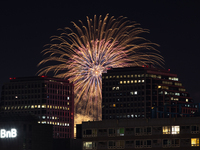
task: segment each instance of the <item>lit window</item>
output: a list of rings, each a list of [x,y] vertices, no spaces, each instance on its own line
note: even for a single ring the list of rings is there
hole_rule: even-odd
[[[71,98],[67,97],[67,101],[68,100]]]
[[[38,108],[40,108],[40,105],[38,105]]]
[[[26,109],[27,109],[27,106],[23,107]]]
[[[46,124],[46,121],[42,121],[42,124]]]
[[[55,109],[57,109],[57,106],[55,106]]]
[[[199,146],[199,138],[191,138],[191,146]]]
[[[134,91],[134,95],[137,95],[137,91]]]
[[[138,80],[138,83],[142,82],[140,81],[142,80]]]
[[[35,105],[35,108],[37,108],[37,105]]]
[[[137,83],[137,80],[134,80],[134,83]]]
[[[117,129],[117,135],[120,136],[124,136],[124,128],[121,128]]]
[[[119,76],[116,77],[119,78]]]
[[[18,97],[19,96],[15,96],[16,100]]]
[[[162,127],[163,129],[163,134],[170,134],[170,126],[164,126]]]
[[[124,81],[124,84],[126,84],[126,81]]]
[[[120,75],[120,78],[122,78],[122,75]]]
[[[133,77],[133,75],[130,76]]]
[[[52,119],[54,119],[54,116],[52,116]]]
[[[158,75],[157,78],[161,79],[161,77],[162,76]]]
[[[137,74],[135,74],[135,77],[137,77]]]
[[[112,87],[112,90],[115,90],[115,87]]]
[[[106,79],[108,79],[108,76],[106,76]]]
[[[124,78],[126,78],[126,75],[124,75]]]
[[[127,83],[129,84],[130,82],[128,79]]]
[[[47,116],[42,116],[42,119],[45,119],[46,117]]]
[[[175,95],[180,96],[180,93],[175,93]]]
[[[133,83],[133,80],[131,80],[131,83]]]
[[[31,105],[31,108],[34,108],[34,105]]]
[[[46,108],[46,105],[42,105],[42,108]]]
[[[111,78],[112,78],[112,76],[108,77]]]
[[[180,126],[172,126],[172,130],[171,134],[179,134],[180,132]]]
[[[120,84],[122,84],[122,81],[120,81]]]
[[[128,78],[130,78],[130,75],[127,75]]]
[[[188,99],[186,99],[186,102],[188,102]]]
[[[141,81],[144,82],[144,80]]]
[[[158,87],[159,88],[161,88],[160,84]]]
[[[113,107],[116,107],[116,104],[113,104]]]
[[[116,87],[116,90],[119,90],[119,87]]]
[[[133,92],[131,90],[130,95],[133,95]]]
[[[180,99],[178,98],[174,98],[174,101],[178,101]]]

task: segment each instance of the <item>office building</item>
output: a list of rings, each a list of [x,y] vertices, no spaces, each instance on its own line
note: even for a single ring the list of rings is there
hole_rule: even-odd
[[[52,150],[53,144],[53,136],[52,138],[53,130],[53,125],[42,124],[38,124],[38,118],[32,115],[28,114],[3,114],[5,115],[0,115],[0,149],[3,150]]]
[[[34,77],[28,77],[10,78],[10,82],[4,84],[2,88],[1,99],[1,114],[32,114],[38,117],[38,123],[43,124],[49,124],[53,125],[53,138],[74,138],[74,85],[67,80],[52,77],[42,76],[36,76]]]
[[[107,73],[103,73],[102,78],[102,119],[116,119],[149,118],[169,118],[187,116],[193,116],[198,110],[200,106],[193,104],[193,100],[188,93],[185,88],[179,80],[176,74],[170,73],[170,70],[166,70],[154,68],[150,66],[137,67],[121,68],[114,68],[107,71]]]
[[[128,119],[118,119],[108,120],[88,122],[83,122],[81,126],[82,133],[83,149],[95,149],[99,150],[114,149],[118,149],[131,150],[135,149],[148,150],[152,149],[155,150],[169,150],[173,149],[180,150],[200,150],[199,144],[200,134],[200,117],[186,117],[184,118],[165,118],[147,119],[143,118],[133,119],[132,120]]]

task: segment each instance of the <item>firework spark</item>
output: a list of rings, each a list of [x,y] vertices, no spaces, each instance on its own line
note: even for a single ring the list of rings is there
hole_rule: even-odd
[[[73,22],[76,32],[67,27],[63,29],[61,34],[58,36],[54,36],[51,38],[52,44],[47,45],[46,49],[43,50],[43,55],[50,55],[41,61],[38,65],[48,62],[56,62],[56,65],[50,65],[39,70],[39,75],[46,74],[51,71],[53,71],[56,77],[67,78],[75,84],[74,92],[76,95],[75,101],[75,107],[76,113],[87,115],[96,115],[97,117],[101,115],[101,101],[102,73],[105,73],[108,69],[120,67],[135,66],[145,65],[150,63],[154,65],[163,65],[163,59],[158,50],[154,48],[157,44],[153,43],[138,35],[142,33],[148,33],[148,30],[140,27],[138,23],[127,20],[125,17],[120,17],[116,19],[113,16],[109,18],[108,14],[103,18],[94,16],[93,20],[87,17],[87,25],[86,27],[82,21],[79,22],[83,25],[79,26]]]

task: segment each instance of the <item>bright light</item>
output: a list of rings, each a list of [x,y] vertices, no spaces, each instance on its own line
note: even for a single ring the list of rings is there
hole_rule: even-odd
[[[0,132],[0,138],[13,138],[17,137],[17,130],[13,128],[12,127],[11,131],[6,131],[5,129],[1,129]]]
[[[124,17],[115,18],[111,17],[107,14],[105,18],[94,16],[94,20],[87,17],[87,25],[79,26],[73,22],[75,30],[66,27],[64,32],[57,36],[52,36],[52,44],[48,44],[43,53],[49,55],[38,64],[39,65],[49,62],[54,62],[57,64],[47,66],[38,71],[40,76],[46,74],[51,71],[55,73],[55,77],[64,78],[68,78],[70,82],[73,82],[74,86],[75,99],[74,106],[79,113],[87,115],[92,114],[97,118],[101,116],[102,82],[102,73],[106,73],[108,69],[114,68],[132,66],[138,66],[147,65],[148,63],[152,63],[152,65],[158,65],[162,66],[163,62],[163,58],[154,47],[156,44],[152,43],[140,36],[140,34],[149,32],[147,30],[137,26],[139,24],[128,20]],[[151,52],[145,53],[147,48]],[[107,75],[105,79],[108,79]],[[123,84],[126,84],[125,80]],[[96,113],[99,116],[95,116]],[[96,108],[94,109],[94,104]],[[135,83],[137,83],[136,79]]]

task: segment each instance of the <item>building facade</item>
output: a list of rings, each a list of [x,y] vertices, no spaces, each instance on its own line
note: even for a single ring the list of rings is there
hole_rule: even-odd
[[[102,78],[102,119],[122,119],[141,118],[168,118],[186,116],[191,116],[199,110],[198,105],[194,105],[191,97],[182,84],[179,80],[176,74],[170,73],[170,70],[166,70],[158,69],[147,66],[141,67],[115,68],[107,71],[107,73],[103,73]]]
[[[28,77],[10,78],[10,82],[4,84],[2,88],[0,108],[1,108],[1,114],[33,114],[39,118],[38,123],[43,124],[53,124],[53,138],[74,138],[74,85],[67,80],[52,77],[42,76],[36,76],[34,77]]]
[[[199,150],[200,148],[199,144],[200,134],[199,128],[200,126],[200,117],[187,117],[183,118],[167,118],[145,119],[136,119],[129,120],[131,119],[108,120],[88,122],[82,122],[82,133],[83,149],[95,149],[99,150],[114,149],[121,149],[130,150],[134,149],[149,150],[151,149],[156,150],[169,150],[173,149],[180,150]]]
[[[0,115],[0,149],[3,150],[52,150],[53,144],[53,136],[52,138],[53,130],[53,125],[42,124],[38,124],[38,118],[29,114],[7,114],[3,115]]]

